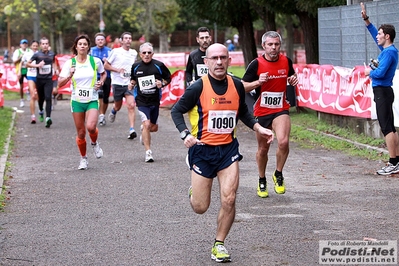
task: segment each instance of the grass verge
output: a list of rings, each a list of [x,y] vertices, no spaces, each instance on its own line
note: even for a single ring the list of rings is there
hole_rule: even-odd
[[[358,143],[375,147],[385,148],[385,143],[384,139],[376,139],[362,134],[358,134],[349,128],[344,128],[334,125],[329,124],[317,118],[317,112],[306,108],[306,112],[297,113],[294,107],[290,112],[292,126],[291,131],[291,136],[290,140],[297,143],[302,147],[307,148],[320,147],[333,150],[338,150],[352,156],[357,156],[373,160],[382,160],[388,158],[381,152],[376,150],[364,148],[346,141],[326,136],[326,134],[330,134],[336,136]]]
[[[2,107],[4,108],[0,108],[0,156],[4,155],[6,142],[10,133],[9,131],[12,120],[13,111],[12,108],[8,107]]]
[[[342,151],[351,156],[357,156],[373,160],[379,160],[388,159],[381,152],[371,149],[367,149],[346,141],[333,138],[325,135],[329,134],[344,138],[352,141],[358,143],[375,147],[385,148],[385,143],[384,139],[377,139],[360,134],[355,133],[351,128],[344,128],[322,121],[317,118],[317,112],[310,109],[305,109],[306,112],[297,113],[294,106],[290,111],[290,115],[292,123],[292,127],[291,131],[290,140],[299,144],[303,147],[312,148],[317,146],[329,149]],[[243,76],[245,72],[245,67],[241,66],[229,66],[228,72],[239,78]],[[181,68],[170,68],[171,73],[180,69],[186,69],[183,67]]]
[[[14,133],[12,128],[10,133],[10,127],[12,123],[13,110],[9,107],[3,106],[5,107],[0,108],[0,157],[5,154],[5,148],[9,135]],[[7,198],[5,193],[6,193],[4,184],[1,189],[0,198],[0,211],[4,210],[5,203]],[[4,91],[4,97],[5,101],[18,99],[19,97],[18,93]],[[5,166],[6,169],[10,166],[7,162]],[[1,178],[4,179],[6,178],[1,172]],[[11,149],[13,143],[9,143]]]

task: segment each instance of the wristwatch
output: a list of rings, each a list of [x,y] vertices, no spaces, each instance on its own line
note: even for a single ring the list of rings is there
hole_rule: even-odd
[[[182,140],[186,140],[184,139],[189,135],[191,135],[190,131],[187,129],[186,129],[181,132],[180,133],[180,137]]]

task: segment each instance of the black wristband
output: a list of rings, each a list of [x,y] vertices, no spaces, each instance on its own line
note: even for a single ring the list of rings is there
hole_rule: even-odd
[[[362,19],[365,20],[365,21],[369,19],[369,16],[367,16],[364,18]]]

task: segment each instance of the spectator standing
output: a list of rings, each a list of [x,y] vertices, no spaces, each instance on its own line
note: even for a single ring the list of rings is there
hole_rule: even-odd
[[[395,96],[392,87],[394,77],[398,63],[398,50],[393,43],[396,36],[395,27],[390,24],[383,24],[377,29],[370,21],[363,3],[361,3],[361,15],[369,32],[381,51],[377,59],[378,63],[378,66],[374,66],[374,69],[366,67],[365,70],[365,75],[370,77],[372,81],[374,99],[376,106],[376,111],[378,120],[387,145],[389,156],[389,163],[376,172],[381,175],[387,175],[397,173],[399,172],[399,146],[398,134],[394,125],[393,104]]]
[[[226,42],[228,51],[230,52],[235,50],[235,46],[234,45],[230,39],[229,38]]]
[[[238,34],[234,34],[233,39],[234,46],[237,48],[239,47],[239,35]]]

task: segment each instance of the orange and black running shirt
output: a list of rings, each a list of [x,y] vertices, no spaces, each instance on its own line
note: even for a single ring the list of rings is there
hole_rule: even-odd
[[[248,110],[245,100],[245,91],[241,82],[236,78],[228,76],[223,80],[217,80],[213,78],[208,74],[197,81],[187,88],[185,92],[178,102],[174,106],[171,113],[173,121],[180,132],[187,128],[183,115],[184,113],[188,113],[188,117],[191,125],[191,134],[203,143],[212,146],[227,144],[232,142],[235,137],[235,131],[238,118],[246,125],[252,129],[256,121],[253,116]]]
[[[211,89],[203,89],[198,102],[197,106],[189,111],[188,115],[192,128],[191,134],[196,137],[203,143],[210,145],[221,145],[231,143],[235,134],[236,123],[239,104],[239,96],[230,76],[227,76],[227,91],[222,95],[217,94]],[[212,88],[208,76],[204,76],[202,79],[204,88]]]

